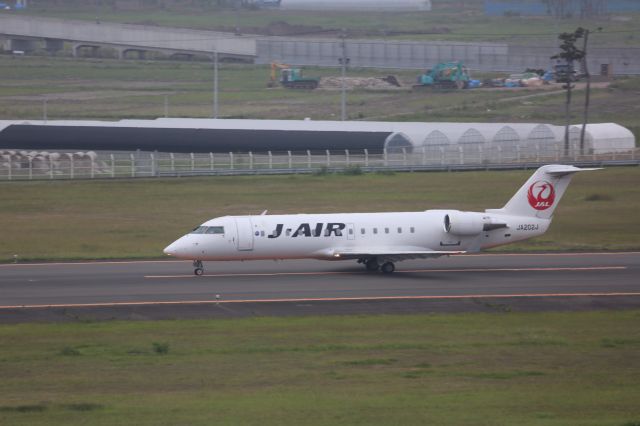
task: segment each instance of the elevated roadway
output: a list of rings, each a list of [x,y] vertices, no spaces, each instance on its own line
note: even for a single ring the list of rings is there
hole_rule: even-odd
[[[62,41],[74,42],[74,52],[83,47],[96,48],[107,46],[115,48],[122,57],[129,51],[143,51],[148,50],[161,51],[171,54],[205,54],[212,55],[215,50],[223,58],[227,57],[253,61],[256,55],[256,38],[249,36],[237,36],[229,33],[156,26],[98,22],[78,20],[68,20],[31,16],[0,14],[0,33],[11,38],[12,50],[21,50],[22,45],[28,46],[29,40],[45,40],[47,50],[60,50]]]

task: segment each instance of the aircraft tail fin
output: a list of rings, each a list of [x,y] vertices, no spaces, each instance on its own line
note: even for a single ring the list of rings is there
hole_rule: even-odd
[[[524,216],[535,217],[543,219],[550,219],[554,211],[565,192],[574,174],[583,171],[600,170],[596,168],[580,168],[569,165],[547,165],[539,168],[533,174],[526,182],[507,203],[502,209],[487,210],[487,212],[499,213],[520,216]]]

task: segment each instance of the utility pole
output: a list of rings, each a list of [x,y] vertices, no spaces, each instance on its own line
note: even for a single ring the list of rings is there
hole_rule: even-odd
[[[96,15],[96,19],[95,20],[96,24],[100,24],[100,0],[95,0]]]
[[[164,98],[164,117],[167,118],[168,118],[169,114],[169,102],[168,95],[165,95]]]
[[[567,91],[566,99],[565,104],[565,122],[564,145],[564,156],[567,157],[569,156],[570,146],[570,122],[571,120],[570,107],[572,96],[572,90],[575,86],[572,84],[573,78],[573,73],[574,69],[573,62],[569,62],[568,70],[567,75],[567,79],[562,87]]]
[[[347,117],[346,104],[346,68],[350,60],[346,55],[346,31],[343,29],[341,37],[341,44],[342,56],[339,60],[341,67],[341,79],[342,83],[341,92],[341,120],[345,122]]]
[[[587,47],[589,34],[589,30],[586,28],[584,35],[584,42],[583,49],[584,55],[582,59],[583,63],[584,71],[587,83],[586,86],[585,103],[583,117],[583,122],[580,137],[580,151],[581,155],[584,155],[584,149],[585,145],[584,142],[586,130],[586,126],[588,121],[590,98],[591,77],[588,70],[587,57]]]
[[[214,47],[213,55],[214,75],[213,101],[213,118],[216,119],[218,118],[218,54],[217,47]]]

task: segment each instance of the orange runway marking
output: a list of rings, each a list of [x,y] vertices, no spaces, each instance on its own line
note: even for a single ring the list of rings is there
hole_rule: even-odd
[[[613,255],[635,255],[640,254],[640,251],[631,251],[629,252],[561,252],[539,253],[487,253],[465,254],[460,256],[472,257],[495,256],[583,256],[606,255],[610,256]]]
[[[84,262],[80,261],[76,262],[52,262],[30,263],[14,263],[0,264],[0,268],[5,267],[18,267],[41,266],[90,266],[97,265],[132,264],[164,263],[186,263],[191,261],[181,260],[144,260],[140,261],[88,261]]]
[[[430,273],[465,272],[539,272],[578,271],[620,270],[626,270],[627,266],[597,266],[595,267],[551,267],[529,268],[477,268],[455,269],[425,269],[396,271],[395,273]],[[349,272],[329,271],[327,272],[285,272],[263,273],[236,273],[206,274],[202,276],[188,275],[151,275],[143,277],[149,279],[199,278],[212,277],[222,278],[223,277],[243,277],[266,276],[314,276],[337,275],[350,275],[371,274],[371,272]]]
[[[640,296],[640,293],[619,293],[556,293],[524,294],[505,294],[487,295],[483,294],[428,296],[390,296],[319,298],[266,299],[233,300],[223,301],[211,300],[189,301],[167,301],[133,302],[92,303],[82,304],[62,304],[26,305],[0,306],[0,309],[54,308],[100,307],[168,305],[211,304],[231,304],[254,303],[281,303],[286,302],[291,303],[314,302],[359,301],[411,300],[453,300],[457,299],[490,298],[496,299],[515,298],[554,297],[604,297],[627,296]]]

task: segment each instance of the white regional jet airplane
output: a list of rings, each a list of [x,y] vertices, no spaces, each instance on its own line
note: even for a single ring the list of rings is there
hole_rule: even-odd
[[[419,212],[359,213],[272,215],[246,216],[228,216],[211,219],[163,249],[165,253],[180,259],[192,260],[196,275],[203,275],[203,261],[289,259],[356,260],[371,271],[379,270],[388,274],[395,270],[394,262],[411,259],[428,258],[477,252],[483,249],[525,240],[545,233],[551,224],[552,216],[574,173],[589,170],[566,165],[546,165],[538,169],[507,203],[503,208],[486,210],[482,213],[453,210],[430,210]]]

